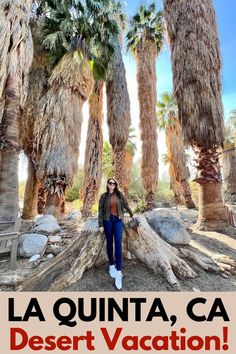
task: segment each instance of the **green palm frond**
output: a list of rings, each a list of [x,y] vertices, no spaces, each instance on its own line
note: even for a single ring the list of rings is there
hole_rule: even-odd
[[[44,19],[42,28],[43,32],[43,43],[46,49],[50,50],[51,61],[55,66],[60,59],[59,54],[64,55],[66,51],[72,51],[79,50],[87,57],[94,62],[94,69],[97,74],[104,76],[109,62],[114,51],[114,43],[119,33],[119,27],[117,22],[114,17],[114,11],[111,11],[111,2],[107,0],[86,0],[82,1],[74,0],[55,1],[51,0],[46,2],[49,9],[49,13]],[[116,3],[114,0],[112,2]]]
[[[140,7],[136,15],[131,19],[130,24],[130,29],[127,35],[127,47],[131,52],[135,54],[137,46],[141,39],[145,37],[150,39],[154,41],[159,52],[162,49],[164,41],[164,30],[163,15],[162,11],[157,11],[155,2],[146,7],[143,3]]]
[[[178,115],[178,110],[176,101],[174,95],[167,92],[166,92],[161,95],[161,99],[160,100],[157,104],[157,113],[158,125],[160,129],[164,129],[168,126],[174,124],[174,120]]]

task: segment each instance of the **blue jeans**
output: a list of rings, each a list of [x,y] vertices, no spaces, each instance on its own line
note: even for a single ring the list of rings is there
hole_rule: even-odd
[[[120,220],[117,216],[111,215],[109,221],[105,220],[103,220],[104,231],[106,236],[107,244],[107,253],[110,265],[114,265],[113,252],[113,238],[115,241],[115,252],[116,266],[117,270],[121,271],[122,265],[122,240],[123,226],[123,222],[121,218]]]

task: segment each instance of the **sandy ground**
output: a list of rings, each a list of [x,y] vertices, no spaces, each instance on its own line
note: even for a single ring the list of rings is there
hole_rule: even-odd
[[[191,225],[192,237],[191,245],[201,251],[209,255],[220,259],[222,263],[231,258],[236,261],[236,229],[232,227],[227,228],[223,233],[196,231]],[[152,273],[147,267],[137,260],[123,260],[123,291],[171,291],[170,287],[164,278],[161,274],[157,276]],[[179,280],[182,287],[183,291],[236,291],[236,274],[227,276],[212,273],[205,271],[193,263],[189,263],[198,275],[195,279],[189,279]],[[105,264],[86,271],[81,279],[76,283],[63,291],[113,291],[116,289],[114,285],[114,280],[109,277],[107,264]],[[37,267],[32,266],[26,259],[19,259],[17,263],[19,268],[14,272],[9,270],[9,256],[5,255],[0,257],[0,275],[15,274],[26,276],[32,276],[34,272],[37,273],[46,266],[49,265],[50,260],[46,259]],[[0,286],[0,291],[14,291],[12,286]],[[73,238],[65,239],[65,245],[72,241]],[[70,227],[67,232],[73,232]],[[23,227],[27,229],[26,223]]]

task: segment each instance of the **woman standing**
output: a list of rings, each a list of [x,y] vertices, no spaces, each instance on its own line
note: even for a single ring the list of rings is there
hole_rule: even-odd
[[[106,237],[107,245],[107,252],[109,263],[109,273],[112,278],[115,278],[115,284],[119,291],[122,287],[122,244],[123,222],[123,218],[124,208],[128,211],[131,217],[133,217],[133,214],[123,194],[119,190],[117,181],[113,178],[109,178],[107,182],[107,191],[101,195],[99,202],[99,214],[98,212],[99,230],[105,233]],[[114,264],[113,254],[113,238],[115,242],[115,252],[116,268]]]

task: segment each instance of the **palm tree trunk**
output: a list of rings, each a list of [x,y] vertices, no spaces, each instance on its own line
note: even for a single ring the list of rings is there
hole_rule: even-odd
[[[154,197],[157,188],[158,178],[158,158],[157,135],[156,100],[157,102],[156,83],[156,63],[157,51],[155,42],[146,39],[140,41],[137,47],[137,70],[138,92],[140,111],[140,126],[141,132],[142,152],[141,169],[143,185],[146,193],[146,205],[147,209],[151,209],[155,206]]]
[[[197,152],[196,150],[197,156],[198,168],[198,177],[194,180],[199,183],[199,194],[198,198],[199,202],[199,213],[197,225],[198,228],[209,229],[222,229],[226,227],[228,223],[226,212],[224,205],[222,190],[222,184],[220,176],[219,167],[219,155],[220,155],[217,151],[217,147],[214,148],[210,149],[199,148]]]
[[[120,190],[121,189],[124,190],[125,186],[125,149],[121,148],[123,149],[116,149],[113,153],[113,162],[115,179],[118,181]]]
[[[24,202],[22,218],[25,219],[32,219],[38,214],[37,210],[38,200],[38,191],[39,183],[36,176],[36,172],[31,158],[28,155],[28,170],[27,179],[24,196]]]
[[[125,174],[125,178],[124,193],[126,198],[130,197],[129,196],[129,192],[131,183],[132,172],[133,162],[133,158],[134,154],[127,150],[126,149],[125,156],[125,160],[124,166]]]
[[[19,134],[20,100],[20,88],[21,78],[18,70],[14,77],[9,76],[6,84],[5,99],[5,105],[0,126],[0,218],[3,220],[10,220],[14,219],[19,208],[18,174]]]
[[[103,81],[100,80],[95,82],[94,88],[89,100],[89,121],[88,126],[86,146],[84,168],[84,180],[82,189],[83,201],[83,207],[81,211],[83,216],[87,217],[92,215],[92,208],[98,196],[99,189],[101,184],[102,172],[102,165],[103,143],[102,123],[103,119]]]
[[[174,202],[177,204],[183,204],[183,201],[181,199],[181,195],[182,195],[181,191],[181,187],[179,183],[176,180],[172,174],[172,170],[173,169],[169,168],[170,182],[170,188],[173,192],[174,196]]]
[[[186,180],[181,180],[180,185],[181,183],[182,190],[182,194],[184,198],[185,204],[188,209],[192,209],[196,208],[194,201],[192,199],[191,191],[190,186],[188,180],[184,179]]]

